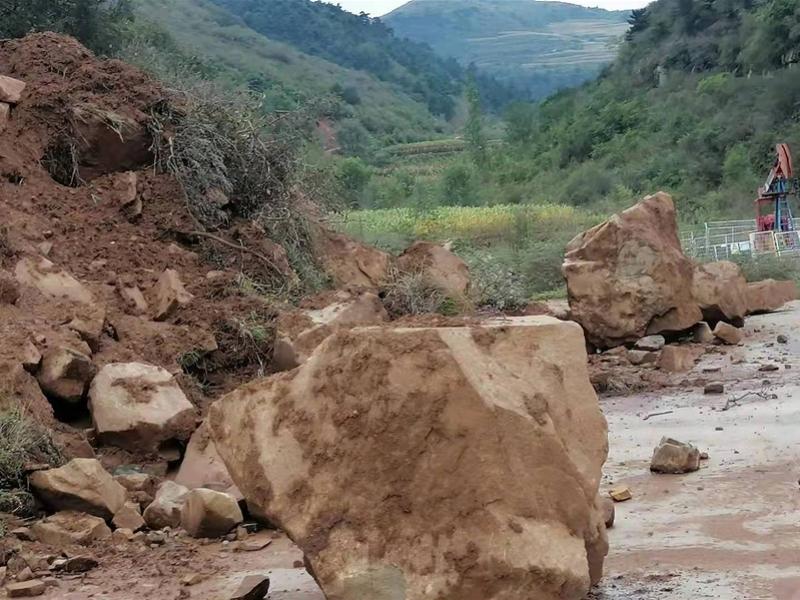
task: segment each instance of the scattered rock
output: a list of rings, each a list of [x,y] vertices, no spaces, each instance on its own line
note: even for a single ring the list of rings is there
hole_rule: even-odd
[[[192,586],[201,583],[207,579],[206,575],[199,573],[191,573],[186,575],[181,578],[181,584],[185,586]]]
[[[715,394],[723,394],[725,390],[724,383],[720,382],[711,382],[706,384],[704,388],[704,394],[708,395]]]
[[[15,267],[15,276],[18,282],[22,285],[33,287],[46,296],[53,298],[70,300],[78,304],[95,305],[95,299],[91,291],[83,284],[65,271],[59,271],[53,263],[45,258],[41,258],[37,261],[30,258],[22,258]]]
[[[263,600],[266,596],[269,590],[270,584],[270,579],[262,575],[252,575],[244,578],[236,590],[230,598],[230,600]]]
[[[16,581],[28,581],[34,579],[34,574],[30,567],[26,567],[16,575]]]
[[[624,502],[632,499],[632,493],[629,487],[625,486],[620,486],[610,489],[609,494],[610,498],[615,502]]]
[[[113,363],[103,367],[95,377],[89,390],[89,406],[98,437],[102,443],[128,449],[132,451],[156,451],[161,443],[171,440],[187,440],[195,426],[195,410],[172,375],[163,368],[140,363]]]
[[[780,370],[780,369],[779,365],[773,364],[764,364],[759,367],[759,371],[762,372],[772,372]]]
[[[669,372],[677,373],[690,371],[694,367],[695,353],[691,348],[679,346],[671,345],[664,347],[659,358],[658,365],[659,369]]]
[[[290,371],[299,366],[300,362],[297,352],[291,340],[284,336],[278,335],[274,344],[273,359],[270,365],[270,370],[274,373]]]
[[[239,500],[243,496],[232,480],[224,463],[218,453],[206,421],[204,421],[191,437],[179,470],[174,482],[189,489],[204,488],[226,493]]]
[[[63,566],[63,571],[67,573],[85,573],[99,566],[99,562],[93,557],[83,555],[85,556],[74,556],[67,558]]]
[[[2,133],[7,127],[10,120],[11,107],[8,103],[0,102],[0,133]]]
[[[666,344],[665,336],[657,335],[653,335],[651,336],[647,336],[638,340],[634,347],[637,350],[652,352],[656,352],[662,350]]]
[[[120,284],[117,289],[129,313],[135,315],[141,315],[147,313],[149,308],[149,305],[139,287],[135,286],[126,287]]]
[[[711,327],[704,321],[696,325],[693,331],[693,342],[701,344],[711,344],[715,339]]]
[[[194,297],[186,291],[181,281],[179,273],[172,269],[166,269],[160,277],[154,288],[153,293],[155,298],[156,310],[154,317],[155,321],[162,321],[167,319],[175,313],[179,308],[188,304]]]
[[[46,584],[40,580],[37,579],[23,582],[11,583],[6,586],[6,592],[9,598],[28,597],[42,596],[47,588]]]
[[[440,245],[429,242],[418,241],[404,251],[397,259],[396,266],[401,273],[419,273],[432,285],[438,288],[449,297],[457,299],[465,298],[468,294],[471,282],[469,269],[465,262],[451,251]]]
[[[741,323],[748,311],[748,287],[747,282],[739,266],[729,261],[712,262],[695,266],[692,285],[693,296],[701,308],[704,320],[714,323],[721,321],[725,321],[729,323]]]
[[[116,544],[124,544],[129,542],[133,540],[135,535],[133,531],[128,529],[122,528],[118,528],[113,531],[112,537],[112,541]]]
[[[115,481],[96,459],[74,459],[62,467],[34,473],[29,478],[31,486],[39,499],[50,508],[54,510],[83,512],[109,520],[124,506],[126,497],[125,488]]]
[[[141,529],[145,526],[145,522],[140,513],[140,508],[138,504],[134,503],[126,503],[114,516],[112,520],[113,525],[117,528],[126,529],[135,532]]]
[[[582,325],[591,344],[602,349],[635,341],[646,335],[683,331],[693,326],[702,319],[702,314],[692,295],[693,263],[683,254],[678,234],[675,208],[671,197],[662,192],[643,200],[634,206],[576,237],[567,247],[563,271],[567,284],[572,318]]]
[[[657,352],[652,352],[641,350],[629,350],[627,353],[627,358],[630,363],[637,366],[643,364],[654,363],[658,361],[659,355]]]
[[[19,527],[12,529],[9,533],[18,539],[24,541],[34,541],[35,539],[34,535],[29,527]]]
[[[724,344],[731,345],[737,345],[742,342],[743,336],[742,330],[724,322],[719,322],[714,329],[714,334],[717,339],[721,340]]]
[[[73,545],[89,545],[94,542],[110,539],[112,534],[110,529],[102,518],[71,511],[57,513],[33,524],[31,528],[37,540],[41,543],[58,548]]]
[[[651,461],[650,469],[652,472],[668,474],[682,474],[699,470],[700,453],[698,449],[692,445],[674,440],[670,438],[664,437],[654,451]]]
[[[788,336],[787,336],[783,334],[779,334],[776,339],[776,341],[780,344],[787,344],[789,340],[788,341]]]
[[[798,290],[795,281],[778,281],[771,279],[748,284],[747,292],[748,314],[761,314],[775,311],[780,309],[788,302],[798,299]]]
[[[159,487],[153,502],[144,510],[143,517],[148,527],[155,530],[159,530],[168,527],[174,528],[179,526],[181,521],[181,509],[189,492],[187,488],[170,481],[164,481]]]
[[[70,403],[78,403],[84,396],[95,374],[96,369],[89,356],[66,347],[55,347],[45,352],[42,358],[41,367],[37,374],[37,379],[44,393],[51,397]]]
[[[254,382],[215,402],[208,417],[216,446],[247,500],[278,521],[304,553],[326,597],[346,600],[376,597],[369,590],[382,589],[393,598],[496,598],[527,600],[533,597],[579,599],[599,579],[607,546],[602,512],[595,501],[607,448],[606,425],[588,378],[584,338],[580,326],[546,317],[524,317],[485,322],[480,328],[360,328],[333,334],[310,360],[291,373]],[[446,556],[479,556],[480,567],[465,575]],[[337,532],[319,544],[320,527],[327,530],[333,510]],[[565,497],[578,502],[574,511],[561,511]],[[417,557],[425,556],[430,569],[415,569]],[[454,531],[445,548],[433,540]],[[551,561],[549,556],[574,555],[575,561]],[[384,549],[380,558],[370,550],[374,543]],[[509,448],[518,468],[508,468]]]
[[[701,452],[699,457],[701,461],[704,460],[708,460],[709,458],[709,454],[706,452]]]
[[[0,75],[0,102],[1,102],[13,105],[19,103],[26,87],[26,83],[20,80],[10,77]]]
[[[181,526],[192,536],[198,538],[217,538],[226,534],[243,521],[243,515],[235,498],[231,495],[203,488],[197,488],[189,492],[181,510]]]
[[[321,257],[323,267],[338,288],[356,288],[379,289],[388,279],[392,261],[389,254],[378,249],[358,242],[343,234],[335,233],[328,230],[320,229],[317,238],[317,250],[316,255]]]
[[[607,529],[612,528],[615,521],[615,501],[610,497],[600,497],[599,500],[601,504],[601,508],[603,513],[604,522]]]

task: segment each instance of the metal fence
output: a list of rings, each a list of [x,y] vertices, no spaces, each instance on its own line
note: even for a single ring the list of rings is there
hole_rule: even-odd
[[[800,256],[800,231],[784,232],[757,232],[755,220],[726,221],[708,222],[703,227],[696,230],[684,232],[680,238],[685,253],[698,260],[708,261],[729,260],[735,258],[748,258],[763,254],[782,256],[792,255]]]

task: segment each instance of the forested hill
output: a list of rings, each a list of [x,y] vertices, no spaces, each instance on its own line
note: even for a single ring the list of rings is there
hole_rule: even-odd
[[[399,36],[430,44],[441,56],[457,58],[464,66],[473,63],[481,70],[524,89],[533,97],[543,97],[561,88],[581,83],[596,76],[604,66],[614,59],[617,46],[627,28],[626,19],[630,11],[608,11],[559,2],[527,0],[413,0],[382,18]]]
[[[350,13],[333,4],[308,0],[212,0],[217,4],[243,20],[250,28],[272,39],[284,42],[307,54],[317,56],[347,68],[365,71],[382,81],[392,83],[411,96],[424,103],[433,114],[449,120],[455,113],[457,99],[461,96],[466,75],[465,69],[455,60],[440,57],[427,45],[396,37],[388,26],[379,19]],[[512,91],[491,81],[483,81],[484,97],[492,108],[500,108],[512,99]]]
[[[663,188],[677,195],[684,220],[700,220],[715,216],[751,216],[754,193],[772,160],[774,144],[785,141],[800,149],[800,8],[800,0],[658,0],[632,16],[632,27],[614,65],[598,80],[578,89],[559,94],[537,107],[519,107],[509,116],[509,147],[503,150],[503,168],[494,170],[493,178],[515,182],[515,194],[522,187],[535,199],[545,189],[549,200],[614,208],[641,194]]]

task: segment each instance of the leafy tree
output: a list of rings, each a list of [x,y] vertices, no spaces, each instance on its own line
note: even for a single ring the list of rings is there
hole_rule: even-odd
[[[72,35],[95,51],[107,53],[117,49],[121,40],[124,27],[132,18],[130,0],[0,0],[0,37],[21,37],[29,33],[51,30]]]
[[[537,114],[535,106],[529,103],[517,102],[509,106],[504,115],[504,119],[506,126],[506,137],[510,143],[528,143],[533,140],[536,132],[537,126],[536,118]]]
[[[342,188],[345,195],[352,205],[356,206],[360,204],[362,195],[372,176],[372,171],[362,160],[356,157],[348,157],[339,164],[337,171],[337,178]]]
[[[467,143],[468,149],[476,165],[484,167],[488,159],[487,150],[487,142],[485,136],[483,125],[483,111],[479,92],[474,78],[470,78],[467,84],[466,91],[466,99],[468,107],[468,115],[464,130],[464,137]]]

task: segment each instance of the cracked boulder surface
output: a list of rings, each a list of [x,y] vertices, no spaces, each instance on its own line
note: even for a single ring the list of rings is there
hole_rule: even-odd
[[[243,494],[298,543],[326,597],[339,600],[438,599],[556,600],[582,598],[601,575],[607,545],[603,516],[596,502],[601,469],[607,453],[607,428],[587,373],[581,327],[545,316],[489,322],[480,327],[355,329],[334,334],[297,370],[245,385],[214,404],[208,419],[218,450]]]

